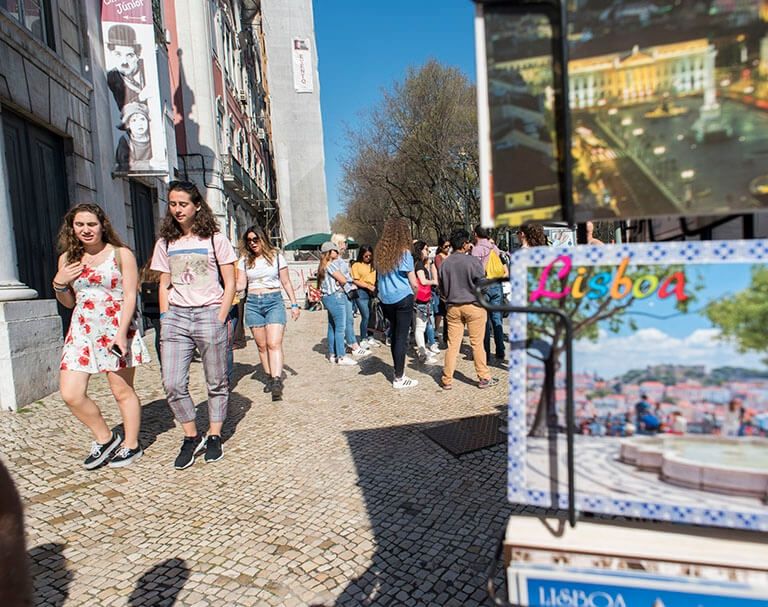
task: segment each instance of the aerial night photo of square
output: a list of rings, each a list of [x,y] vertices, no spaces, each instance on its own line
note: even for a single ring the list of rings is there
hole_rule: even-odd
[[[571,125],[572,190],[576,220],[658,216],[683,214],[714,215],[738,210],[751,211],[768,206],[768,171],[763,160],[768,149],[768,6],[760,2],[611,2],[604,0],[575,0],[568,3],[568,89]],[[499,15],[487,22],[486,39],[495,214],[496,225],[514,225],[524,221],[561,220],[559,204],[555,138],[554,79],[551,23],[542,16]],[[510,170],[522,164],[531,169],[523,172]]]

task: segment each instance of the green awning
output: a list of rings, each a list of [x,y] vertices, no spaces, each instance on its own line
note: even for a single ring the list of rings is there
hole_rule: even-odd
[[[306,235],[291,242],[284,246],[284,250],[319,250],[321,246],[324,242],[330,241],[332,235],[329,233],[316,233],[314,234]],[[347,238],[347,245],[349,249],[354,249],[359,247],[358,243],[353,238]]]

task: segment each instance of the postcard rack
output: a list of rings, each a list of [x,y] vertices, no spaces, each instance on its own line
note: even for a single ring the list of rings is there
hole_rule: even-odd
[[[719,530],[691,528],[683,530],[658,521],[653,521],[655,530],[647,528],[649,520],[597,515],[593,517],[578,512],[576,506],[575,469],[575,417],[573,363],[573,324],[570,317],[560,308],[532,306],[516,306],[504,304],[490,304],[485,295],[485,289],[491,285],[503,283],[507,278],[480,281],[475,291],[479,302],[489,312],[504,312],[514,314],[532,314],[553,316],[562,327],[564,342],[563,352],[565,356],[565,416],[568,501],[566,511],[558,507],[556,502],[549,508],[525,506],[525,518],[541,523],[554,544],[570,545],[578,537],[582,539],[594,532],[595,524],[608,525],[638,536],[649,535],[665,532],[685,539],[687,543],[717,539],[722,549],[738,547],[734,554],[755,553],[758,545],[765,546],[763,539],[756,544],[748,532],[739,530]],[[486,571],[486,589],[493,604],[502,607],[520,607],[519,603],[513,603],[505,597],[500,598],[494,582],[500,561],[505,562],[508,530],[506,525],[501,533],[492,559]],[[554,391],[556,365],[551,353],[544,360],[544,390]],[[565,537],[566,525],[575,528],[577,520],[583,522],[583,532],[574,531],[577,535],[566,541]],[[762,560],[753,555],[737,565],[747,570],[756,568],[750,562]],[[651,555],[652,551],[642,558],[653,561],[670,560]],[[599,542],[604,551],[599,554],[609,555],[611,546]],[[535,345],[527,342],[512,346],[528,349]],[[554,393],[546,397],[554,400]],[[768,557],[768,547],[763,554]],[[682,562],[679,558],[671,560]]]
[[[565,519],[571,527],[576,527],[577,517],[575,491],[575,472],[574,449],[575,419],[573,365],[573,325],[570,317],[562,310],[558,308],[537,306],[513,306],[505,304],[494,305],[487,301],[484,292],[490,285],[501,284],[506,278],[483,280],[476,287],[476,294],[481,305],[489,312],[519,313],[552,316],[562,325],[564,341],[566,403],[565,401],[567,480],[568,506],[565,512],[560,511],[555,514],[556,518]],[[507,607],[519,607],[497,597],[494,582],[494,575],[503,550],[505,534],[503,529],[495,553],[487,574],[487,589],[494,604]],[[550,393],[545,395],[552,408],[554,404],[554,394],[556,362],[549,353],[546,357],[545,366],[546,374],[544,382],[545,390]],[[528,343],[522,343],[519,347],[527,347]]]

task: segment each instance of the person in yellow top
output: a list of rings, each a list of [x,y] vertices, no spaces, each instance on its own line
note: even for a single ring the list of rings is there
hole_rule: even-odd
[[[370,300],[374,296],[376,284],[376,272],[373,268],[373,248],[367,245],[362,245],[359,249],[357,258],[350,268],[354,284],[358,287],[359,297],[354,300],[361,317],[359,332],[360,343],[361,347],[366,344],[373,347],[378,347],[382,345],[372,337],[368,337],[368,324],[370,316]]]

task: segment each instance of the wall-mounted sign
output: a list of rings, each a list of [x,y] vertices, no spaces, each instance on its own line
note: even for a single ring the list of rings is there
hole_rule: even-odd
[[[746,583],[733,583],[725,580],[717,581],[696,580],[691,578],[651,575],[629,571],[589,570],[521,567],[509,569],[511,603],[523,607],[635,607],[759,607],[765,605],[768,599],[767,588],[756,588]]]
[[[768,207],[768,170],[763,158],[768,140],[768,8],[764,2],[653,2],[580,0],[567,2],[568,89],[572,168],[571,173],[575,220],[684,215],[712,215],[752,211]],[[481,3],[478,15],[478,77],[481,159],[487,224],[519,225],[526,221],[563,220],[557,158],[564,151],[555,132],[556,73],[552,48],[559,38],[557,20],[531,12],[522,2]]]
[[[577,507],[583,511],[695,524],[768,531],[768,336],[764,320],[768,315],[768,241],[714,241],[710,242],[588,246],[563,249],[540,247],[516,251],[511,262],[511,304],[561,308],[574,323],[575,448]],[[548,316],[514,314],[511,320],[509,471],[508,495],[511,501],[549,507],[567,507],[565,463],[565,392],[563,330]],[[550,350],[558,366],[554,383],[546,381],[545,362]]]
[[[163,118],[156,56],[152,6],[151,0],[102,0],[101,16],[107,83],[111,93],[109,100],[114,129],[114,174],[166,174],[168,170],[165,129]]]
[[[298,93],[313,93],[313,73],[311,49],[309,39],[299,38],[292,38],[292,56],[293,70],[294,90]]]

